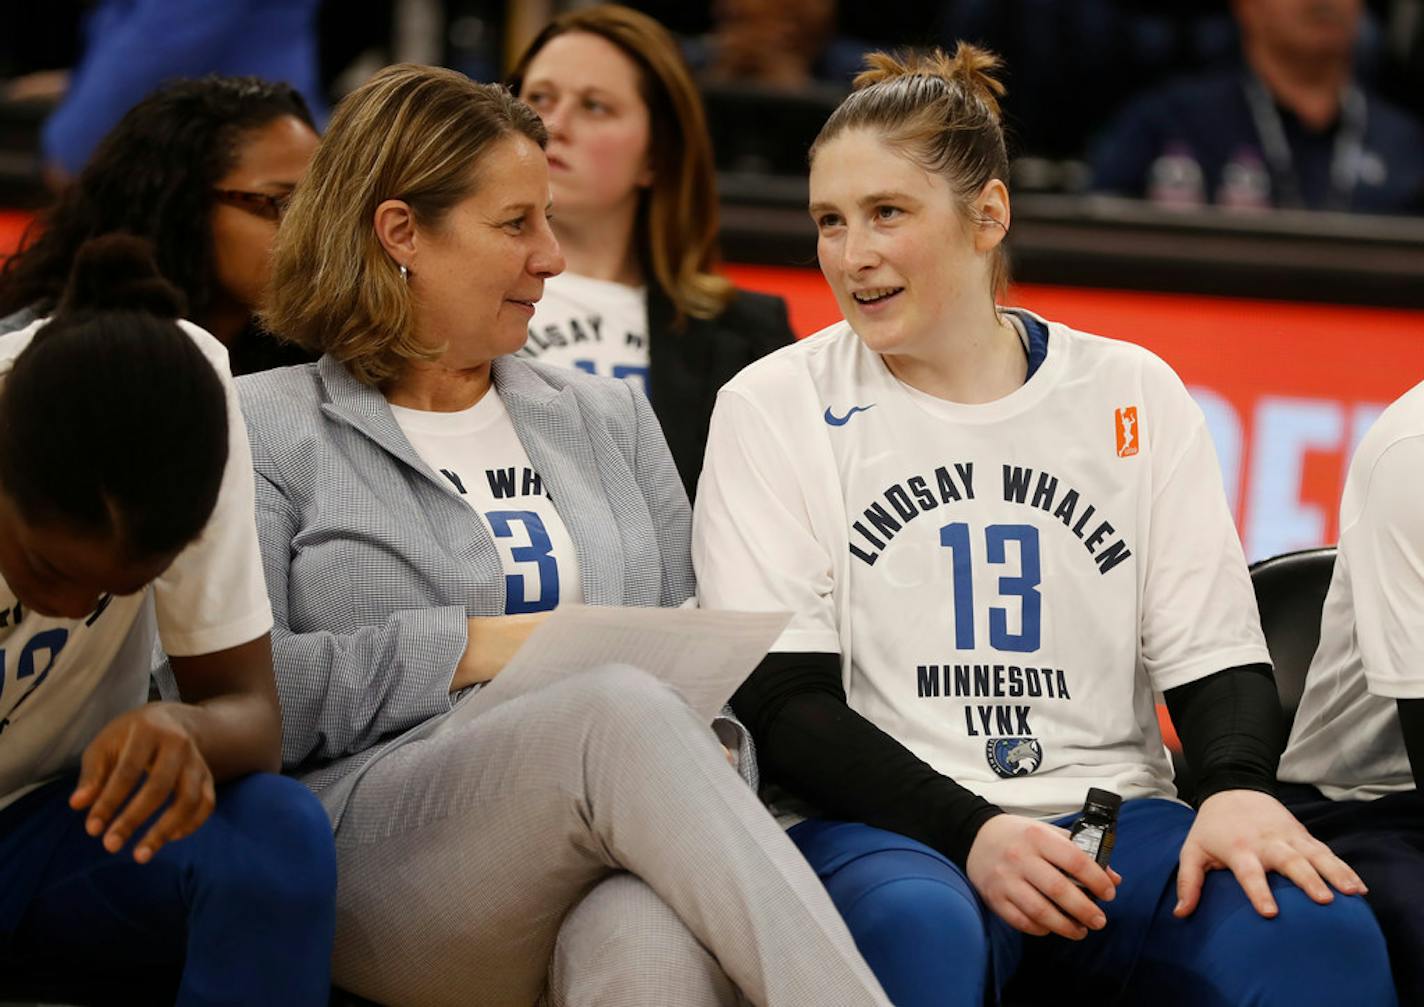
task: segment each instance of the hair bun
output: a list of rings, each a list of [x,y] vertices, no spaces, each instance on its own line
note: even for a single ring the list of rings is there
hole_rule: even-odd
[[[927,52],[908,51],[898,54],[883,52],[870,53],[865,58],[866,69],[855,77],[853,84],[855,90],[908,77],[931,77],[959,86],[967,96],[978,98],[996,118],[1000,113],[998,100],[1005,92],[1005,85],[993,75],[1003,67],[1002,59],[990,52],[969,43],[959,42],[952,57],[939,47]]]
[[[185,311],[185,300],[180,291],[162,277],[156,263],[152,245],[146,240],[129,234],[110,234],[88,240],[80,246],[75,256],[67,283],[56,310],[55,315],[70,315],[106,311],[137,311],[168,319],[178,319]]]

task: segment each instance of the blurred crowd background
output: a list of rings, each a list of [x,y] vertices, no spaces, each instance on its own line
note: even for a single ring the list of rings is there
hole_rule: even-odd
[[[1248,211],[1267,206],[1414,214],[1424,210],[1424,0],[699,0],[633,0],[677,34],[708,98],[719,168],[730,175],[801,176],[808,141],[847,90],[866,49],[976,41],[1001,54],[1007,62],[1008,110],[1016,150],[1015,189],[1021,192],[1106,192],[1175,205],[1215,204]],[[445,64],[482,80],[502,79],[513,57],[551,15],[578,3],[572,0],[51,0],[42,4],[8,4],[0,28],[1,173],[7,202],[36,200],[43,171],[72,172],[107,126],[162,78],[212,71],[281,74],[322,110],[387,62],[409,61]]]

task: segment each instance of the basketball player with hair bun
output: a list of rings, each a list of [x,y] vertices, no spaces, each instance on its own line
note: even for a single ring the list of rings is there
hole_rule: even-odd
[[[1008,984],[1061,1001],[1210,1005],[1394,1004],[1384,945],[1354,872],[1308,833],[1272,795],[1281,717],[1251,586],[1203,416],[1171,369],[1148,351],[998,305],[1008,278],[1003,246],[1011,221],[996,57],[963,44],[954,55],[875,56],[811,148],[810,197],[821,268],[846,319],[745,369],[719,393],[696,508],[693,556],[704,607],[792,611],[792,623],[732,702],[753,733],[777,811],[802,819],[789,831],[840,907],[862,952],[896,1005],[979,1005]],[[1066,833],[1091,786],[1123,796],[1112,868],[1105,869],[1072,843]],[[1177,800],[1154,710],[1154,691],[1163,692],[1201,786],[1195,809]]]

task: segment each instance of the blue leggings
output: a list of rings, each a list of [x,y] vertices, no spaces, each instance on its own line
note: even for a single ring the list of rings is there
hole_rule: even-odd
[[[1165,800],[1126,801],[1121,812],[1112,865],[1124,879],[1113,902],[1104,904],[1109,925],[1077,942],[1054,936],[1031,938],[1014,930],[985,907],[961,870],[933,849],[905,837],[857,823],[810,819],[788,833],[823,880],[866,960],[897,1007],[982,1007],[1007,987],[1014,996],[1059,1003],[1104,1002],[1190,1007],[1302,1007],[1349,1004],[1353,1007],[1392,1007],[1396,1002],[1383,938],[1370,910],[1359,897],[1337,896],[1329,906],[1318,906],[1284,877],[1268,876],[1281,913],[1273,920],[1258,916],[1228,871],[1209,871],[1198,909],[1185,921],[1174,918],[1177,855],[1194,818],[1191,809]]]
[[[0,812],[0,983],[61,985],[68,995],[99,996],[106,1002],[175,1003],[182,1005],[326,1005],[330,994],[329,965],[333,938],[336,872],[333,840],[328,818],[312,794],[298,782],[270,774],[253,774],[218,787],[215,812],[193,835],[163,847],[148,865],[134,863],[131,845],[112,855],[83,831],[83,816],[66,805],[75,781],[71,778],[48,784]]]

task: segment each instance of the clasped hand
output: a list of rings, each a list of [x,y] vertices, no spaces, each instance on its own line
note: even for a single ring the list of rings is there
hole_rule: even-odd
[[[83,753],[78,783],[68,802],[76,810],[88,809],[84,827],[90,836],[100,837],[106,851],[117,853],[140,826],[172,798],[166,810],[136,844],[132,855],[138,863],[147,863],[165,843],[184,838],[198,829],[215,807],[215,787],[212,774],[176,704],[150,703],[116,717],[99,732]]]

